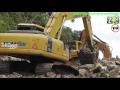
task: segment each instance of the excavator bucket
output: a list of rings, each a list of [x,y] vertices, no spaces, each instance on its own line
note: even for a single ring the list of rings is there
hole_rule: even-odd
[[[92,53],[91,50],[88,48],[85,49],[81,49],[78,53],[79,60],[82,65],[87,64],[95,64],[98,58],[99,52],[99,51],[95,49]]]

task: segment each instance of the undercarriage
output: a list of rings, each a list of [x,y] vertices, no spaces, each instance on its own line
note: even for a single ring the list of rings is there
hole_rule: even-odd
[[[25,57],[19,56],[21,57],[17,56],[12,57],[10,56],[3,56],[8,58],[3,60],[1,58],[0,65],[0,73],[7,74],[7,73],[20,72],[24,72],[36,74],[43,75],[41,74],[46,74],[48,72],[53,72],[57,74],[72,74],[77,76],[78,74],[79,76],[78,68],[75,68],[79,65],[88,64],[92,64],[96,63],[98,56],[98,52],[90,52],[89,50],[85,49],[81,49],[79,53],[78,51],[78,57],[80,58],[75,58],[73,59],[68,62],[61,62],[61,61],[50,58],[48,58],[37,56],[29,56]],[[20,58],[17,58],[18,57]]]

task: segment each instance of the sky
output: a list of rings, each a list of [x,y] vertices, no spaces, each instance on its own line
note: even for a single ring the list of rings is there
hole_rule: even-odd
[[[107,24],[107,16],[110,16],[110,15],[106,14],[98,15],[100,14],[96,15],[98,14],[93,15],[95,14],[91,14],[91,21],[93,34],[97,36],[102,40],[108,43],[110,47],[111,45],[112,49],[111,47],[112,52],[112,56],[115,57],[116,57],[117,54],[120,58],[120,39],[119,41],[120,37],[120,31],[116,32],[114,32],[111,30],[111,26],[114,24]],[[75,19],[75,22],[73,23],[69,20],[64,23],[64,27],[65,26],[72,28],[73,32],[75,30],[83,30],[84,28],[83,23],[81,18]],[[103,55],[100,51],[99,58],[103,58]],[[116,15],[112,15],[111,16],[115,16]],[[119,23],[118,25],[120,25]]]

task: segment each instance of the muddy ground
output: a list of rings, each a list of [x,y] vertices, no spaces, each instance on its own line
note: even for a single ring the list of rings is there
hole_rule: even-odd
[[[37,75],[29,73],[21,72],[14,72],[11,74],[0,74],[0,78],[120,78],[120,59],[118,58],[111,58],[113,59],[109,61],[104,59],[100,60],[97,60],[99,61],[95,64],[91,64],[81,65],[77,66],[78,72],[79,70],[79,75],[76,76],[72,74],[66,75],[68,74],[64,75],[66,74],[63,75],[54,73],[55,72],[48,72],[44,75]],[[1,59],[3,60],[5,58],[0,58]]]

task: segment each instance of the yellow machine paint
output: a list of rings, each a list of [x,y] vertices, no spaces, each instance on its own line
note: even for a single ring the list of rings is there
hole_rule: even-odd
[[[51,70],[55,71],[57,73],[61,73],[61,74],[65,72],[68,73],[66,74],[71,73],[75,75],[79,75],[79,71],[74,68],[74,65],[78,65],[79,63],[84,64],[91,64],[95,63],[98,57],[98,51],[96,47],[102,50],[106,58],[111,58],[111,53],[108,47],[108,46],[103,43],[98,41],[94,41],[93,37],[92,36],[92,30],[91,25],[90,18],[88,15],[82,16],[80,15],[83,21],[84,27],[83,33],[81,33],[80,38],[78,41],[74,40],[69,42],[64,42],[60,40],[63,24],[66,20],[70,20],[74,21],[73,18],[73,13],[71,12],[52,12],[52,14],[49,19],[45,27],[35,24],[23,23],[19,23],[16,30],[10,30],[9,29],[7,33],[0,33],[0,54],[16,57],[18,57],[14,60],[14,61],[10,59],[6,61],[7,60],[2,61],[5,63],[0,63],[0,66],[2,66],[2,68],[0,68],[0,72],[10,73],[18,71],[16,70],[18,69],[28,71],[40,74],[47,74],[47,72],[51,72]],[[21,64],[17,58],[18,58],[20,58]],[[91,49],[87,51],[86,48]],[[90,47],[85,47],[88,45]]]
[[[74,40],[76,41],[73,41],[69,42],[64,44],[66,44],[74,46],[74,49],[73,49],[69,51],[70,55],[70,59],[74,58],[78,58],[78,54],[77,54],[82,46],[82,42],[80,41]]]
[[[56,59],[61,60],[68,61],[69,59],[69,52],[64,49],[64,43],[62,41],[58,40],[57,40],[46,35],[39,34],[35,34],[19,33],[1,33],[0,36],[1,37],[0,40],[1,45],[0,49],[0,53],[3,54],[15,54],[22,55],[20,54],[27,55],[38,55],[47,57]],[[43,27],[36,24],[20,23],[19,22],[18,27],[22,26],[23,28],[26,27],[26,26],[39,28],[38,30],[41,29],[44,31],[44,28]],[[26,44],[24,45],[20,45],[21,43]]]
[[[44,30],[44,27],[41,26],[36,24],[24,23],[19,23],[18,26],[30,26],[42,29]]]
[[[93,46],[92,31],[90,30],[92,30],[90,21],[90,17],[88,16],[83,17],[82,16],[85,29],[85,37],[83,36],[81,41],[77,41],[75,44],[77,49],[70,51],[65,48],[65,44],[60,40],[62,25],[65,20],[73,19],[73,15],[72,12],[53,12],[45,28],[40,26],[40,25],[33,24],[29,24],[23,23],[18,24],[18,26],[30,26],[35,27],[37,31],[36,32],[40,30],[40,31],[45,33],[45,36],[44,34],[40,34],[22,33],[0,33],[0,45],[1,43],[0,50],[0,54],[7,54],[30,55],[37,55],[52,58],[64,61],[69,61],[71,58],[78,57],[77,54],[78,50],[79,52],[79,47],[78,42],[82,43],[83,46],[85,44],[83,43],[87,40],[85,39],[89,39],[91,47]]]
[[[62,46],[64,46],[63,42],[60,41],[55,39],[54,40],[53,38],[51,43],[48,43],[49,37],[46,36],[41,34],[38,35],[34,34],[16,34],[18,33],[13,34],[9,34],[9,35],[6,33],[7,34],[3,33],[5,34],[0,34],[0,37],[3,37],[1,38],[0,39],[0,44],[1,42],[0,53],[4,54],[2,53],[10,54],[8,53],[15,54],[25,54],[32,55],[30,54],[40,55],[48,57],[57,59],[62,60],[67,60],[65,61],[69,60],[69,52],[65,52],[64,47]],[[17,47],[12,49],[10,45],[12,43],[16,44],[17,42]],[[25,46],[20,46],[19,43],[20,43],[22,42],[26,43]],[[2,47],[2,43],[11,43],[7,46],[5,46],[3,45]],[[52,50],[50,52],[48,49],[48,48]],[[52,45],[50,48],[50,44]]]
[[[61,35],[61,31],[62,25],[65,21],[65,20],[69,20],[73,18],[73,13],[71,12],[53,12],[49,20],[48,21],[48,22],[44,30],[44,32],[46,32],[50,37],[55,38],[56,36],[56,39],[60,39]]]

